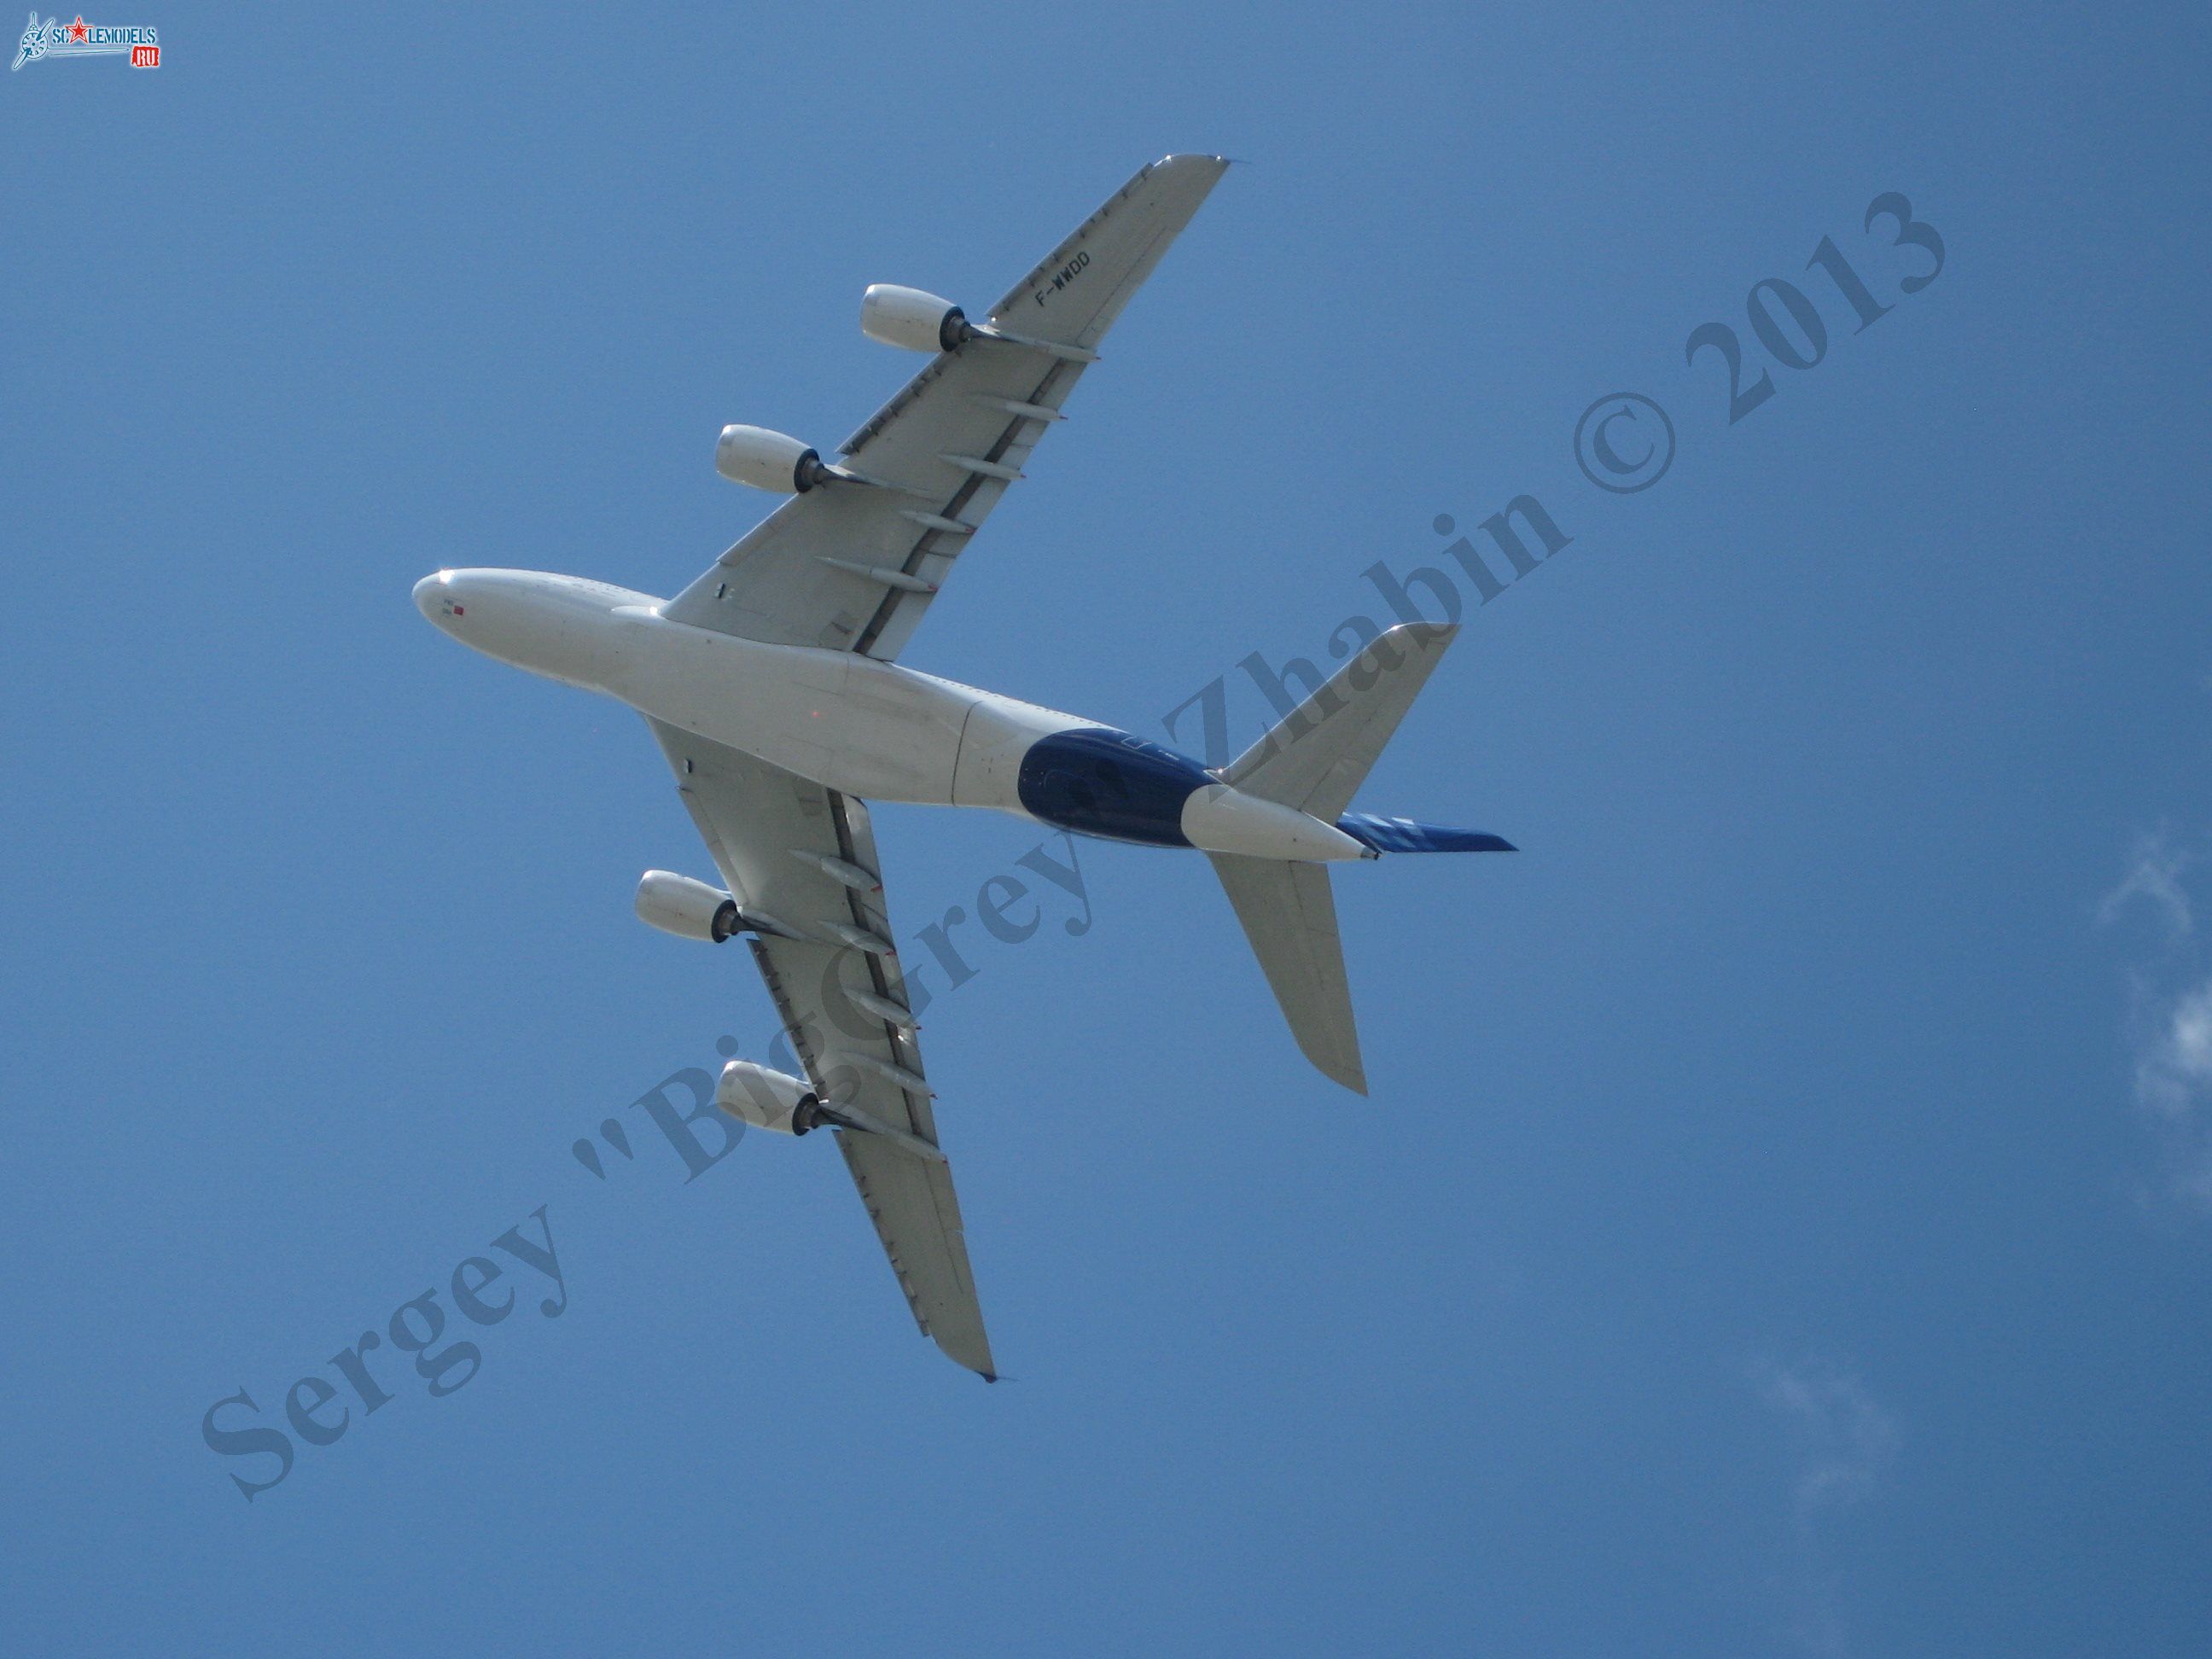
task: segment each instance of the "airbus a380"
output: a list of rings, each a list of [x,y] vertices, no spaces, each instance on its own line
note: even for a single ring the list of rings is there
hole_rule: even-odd
[[[1251,750],[1218,770],[1127,732],[901,666],[895,659],[1091,363],[1103,337],[1227,167],[1222,158],[1184,154],[1143,168],[976,323],[951,302],[909,288],[878,284],[864,294],[860,325],[871,338],[929,356],[928,363],[829,460],[801,441],[747,425],[722,430],[715,465],[726,478],[790,497],[672,600],[577,577],[492,568],[441,570],[414,588],[422,615],[462,643],[508,664],[620,700],[647,718],[722,883],[648,871],[635,899],[641,918],[671,934],[717,943],[744,934],[806,1075],[798,1079],[738,1059],[722,1071],[717,1103],[745,1124],[793,1135],[831,1129],[921,1329],[952,1359],[993,1381],[996,1376],[890,921],[866,799],[994,809],[1087,836],[1203,852],[1212,860],[1301,1050],[1325,1075],[1366,1092],[1327,866],[1391,852],[1512,850],[1498,836],[1347,811],[1353,794],[1455,630],[1416,622],[1387,629]]]

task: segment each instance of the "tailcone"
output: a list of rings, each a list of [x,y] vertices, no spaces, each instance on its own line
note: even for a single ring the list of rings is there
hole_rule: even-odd
[[[1193,846],[1211,853],[1298,861],[1340,861],[1375,856],[1368,845],[1341,830],[1296,809],[1217,783],[1197,788],[1185,801],[1180,818],[1182,833]]]

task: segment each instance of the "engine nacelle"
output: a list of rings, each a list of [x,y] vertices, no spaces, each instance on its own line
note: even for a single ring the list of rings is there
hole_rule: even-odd
[[[804,1135],[822,1121],[818,1097],[806,1082],[745,1060],[734,1059],[725,1066],[716,1090],[716,1105],[723,1111],[749,1125],[781,1133]]]
[[[651,927],[678,937],[721,943],[740,930],[741,913],[731,893],[673,872],[654,870],[644,873],[634,899],[637,915]]]
[[[952,350],[969,337],[971,330],[962,309],[949,301],[921,290],[890,284],[874,284],[865,291],[861,309],[861,331],[871,339],[901,349],[932,354]]]
[[[773,493],[802,494],[822,481],[825,471],[817,450],[789,435],[749,425],[733,424],[723,428],[715,447],[715,465],[720,475],[731,481]]]

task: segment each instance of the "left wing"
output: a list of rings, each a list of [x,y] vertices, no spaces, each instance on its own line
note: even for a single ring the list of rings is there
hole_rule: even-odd
[[[1014,481],[1124,305],[1196,210],[1228,164],[1218,156],[1171,155],[1141,170],[1003,298],[985,320],[1023,341],[975,338],[938,356],[841,448],[852,470],[883,483],[820,485],[785,502],[663,610],[671,620],[768,642],[854,650],[887,661],[897,656],[972,535]]]
[[[751,940],[756,960],[810,1082],[824,1102],[854,1107],[934,1146],[937,1129],[880,884],[877,853],[864,803],[734,750],[648,719],[677,775],[680,793],[731,892],[748,911],[782,927],[792,937],[764,933]],[[994,1380],[995,1371],[975,1287],[950,1169],[873,1133],[833,1130],[919,1326],[956,1362]]]

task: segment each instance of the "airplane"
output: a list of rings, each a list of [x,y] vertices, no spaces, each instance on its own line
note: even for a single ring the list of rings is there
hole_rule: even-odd
[[[454,639],[496,659],[627,703],[652,727],[722,884],[649,870],[635,895],[640,918],[671,935],[718,943],[744,934],[806,1076],[797,1079],[738,1058],[722,1069],[716,1103],[744,1125],[794,1136],[831,1129],[921,1330],[959,1365],[997,1380],[887,908],[866,800],[990,808],[1089,837],[1204,852],[1211,860],[1299,1048],[1325,1076],[1366,1092],[1328,866],[1392,852],[1514,851],[1500,836],[1349,811],[1351,799],[1457,629],[1415,622],[1382,630],[1334,676],[1236,761],[1217,769],[1128,732],[901,666],[895,659],[1091,363],[1101,339],[1229,166],[1220,156],[1174,154],[1141,170],[975,322],[952,301],[896,284],[868,287],[860,310],[866,336],[931,360],[829,460],[800,440],[745,424],[723,428],[714,459],[724,477],[789,497],[672,600],[574,576],[498,568],[441,569],[413,589],[421,613]]]

